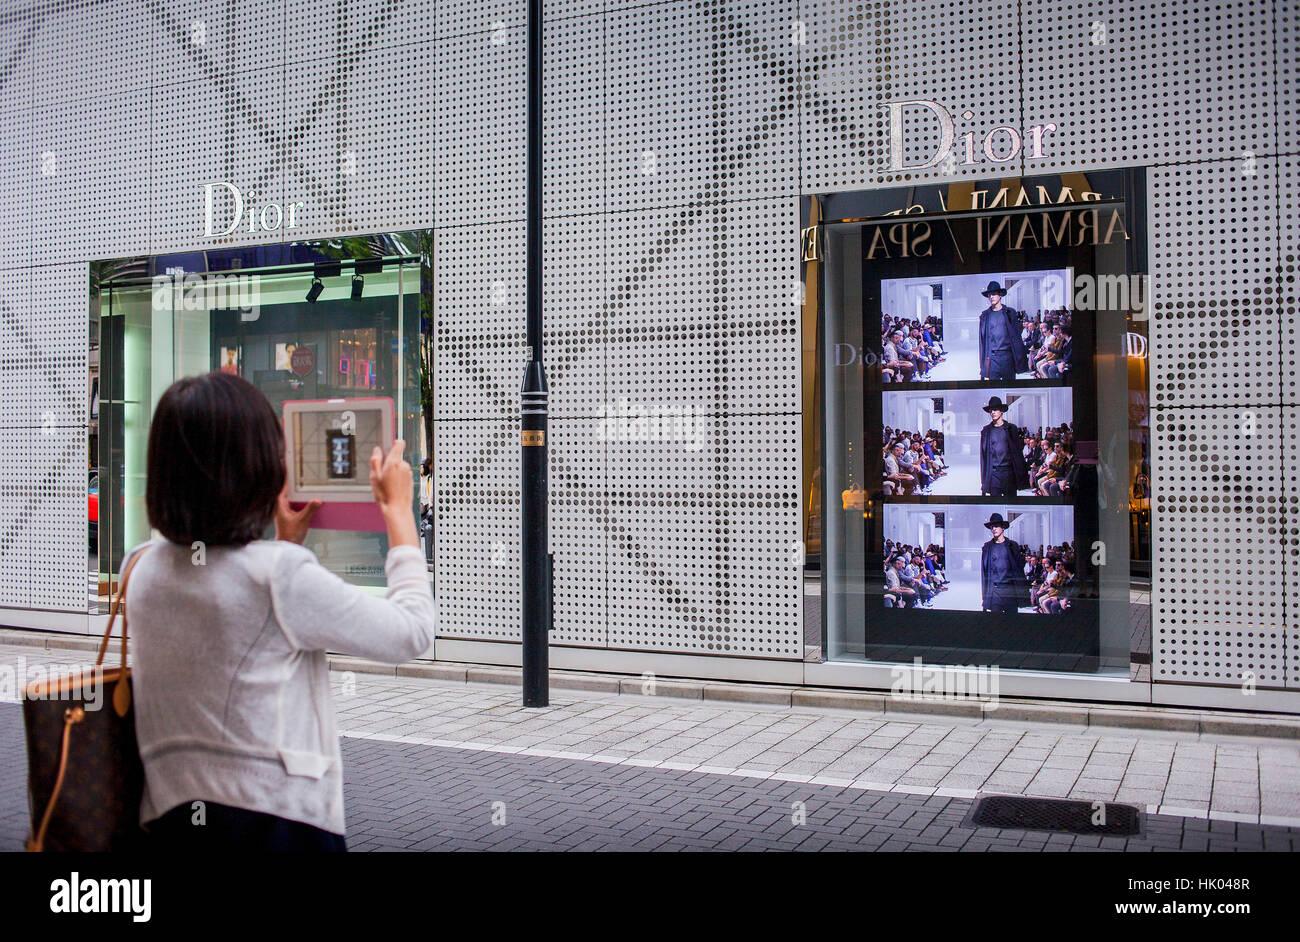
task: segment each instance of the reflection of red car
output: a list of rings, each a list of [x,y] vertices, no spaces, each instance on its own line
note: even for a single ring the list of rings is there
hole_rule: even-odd
[[[97,548],[98,536],[98,519],[99,489],[97,472],[91,470],[89,474],[88,489],[88,532],[90,545]]]

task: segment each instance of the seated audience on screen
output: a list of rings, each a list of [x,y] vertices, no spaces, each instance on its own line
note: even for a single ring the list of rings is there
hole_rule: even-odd
[[[943,567],[943,557],[942,548],[935,545],[923,549],[917,546],[899,544],[887,539],[885,547],[884,588],[884,603],[886,607],[897,608],[930,607],[935,595],[950,588]]]

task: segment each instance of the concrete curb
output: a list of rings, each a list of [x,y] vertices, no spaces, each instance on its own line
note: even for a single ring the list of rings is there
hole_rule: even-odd
[[[885,714],[928,715],[937,715],[971,717],[982,718],[985,702],[974,699],[927,699],[922,697],[906,698],[885,697]]]
[[[397,677],[397,668],[393,665],[386,665],[360,658],[331,655],[327,658],[330,671],[348,671],[360,673],[379,674]]]
[[[1186,714],[1181,712],[1157,710],[1139,710],[1118,708],[1102,710],[1089,708],[1089,725],[1098,726],[1154,729],[1183,732],[1200,732],[1200,718],[1196,713]]]
[[[726,703],[746,703],[800,709],[834,709],[887,716],[901,720],[909,716],[948,716],[989,721],[1036,722],[1112,730],[1129,729],[1300,740],[1300,718],[1279,714],[1257,714],[1129,704],[1104,705],[1054,701],[896,698],[882,692],[816,687],[787,687],[755,683],[735,683],[682,679],[632,677],[591,672],[551,670],[551,687],[557,689],[612,695],[668,697]],[[416,661],[395,666],[343,655],[328,655],[330,670],[461,683],[483,683],[519,686],[521,671],[519,667]],[[97,637],[0,628],[0,643],[43,649],[96,652],[100,641]]]
[[[622,681],[618,677],[606,675],[582,673],[563,674],[557,673],[551,676],[550,682],[553,688],[613,694],[620,694]]]
[[[467,667],[463,666],[428,663],[427,664],[414,663],[398,665],[396,669],[396,677],[413,677],[467,683]]]
[[[516,668],[489,667],[477,666],[467,666],[466,681],[470,683],[488,683],[493,684],[516,685],[520,684],[521,678],[521,670]]]
[[[793,691],[791,706],[797,708],[830,709],[847,709],[875,713],[885,713],[887,697],[881,694],[852,692],[811,688],[800,688]]]
[[[763,685],[704,683],[702,691],[703,700],[730,702],[755,703],[790,707],[792,703],[793,688],[772,687]]]
[[[87,636],[38,631],[25,631],[18,629],[0,629],[0,644],[10,644],[41,648],[47,650],[56,649],[97,651],[103,636]],[[110,650],[114,643],[121,645],[116,625],[113,638],[110,642]]]
[[[687,681],[660,680],[656,679],[652,681],[639,677],[621,679],[619,692],[624,695],[671,697],[685,699],[703,699],[703,684]]]
[[[1062,705],[1046,703],[1033,703],[1000,701],[996,703],[991,702],[983,704],[982,714],[984,719],[995,721],[1000,720],[1016,722],[1043,722],[1070,725],[1089,726],[1089,710],[1087,706]]]
[[[1295,723],[1290,723],[1284,718],[1280,720],[1267,716],[1243,716],[1239,717],[1221,714],[1200,714],[1200,732],[1206,734],[1240,736],[1255,736],[1271,738],[1300,739],[1300,730]]]

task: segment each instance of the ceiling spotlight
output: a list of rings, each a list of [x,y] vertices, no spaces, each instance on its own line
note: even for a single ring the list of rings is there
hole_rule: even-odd
[[[361,300],[363,291],[364,279],[361,274],[355,274],[352,279],[351,294],[351,300],[356,301]]]
[[[315,302],[323,291],[323,284],[319,276],[312,279],[311,285],[306,295],[306,301],[311,303]]]

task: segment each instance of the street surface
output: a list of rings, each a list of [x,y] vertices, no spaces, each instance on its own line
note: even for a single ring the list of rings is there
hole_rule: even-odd
[[[349,845],[352,850],[1102,850],[1300,850],[1300,748],[1292,741],[1069,727],[929,716],[905,720],[852,712],[556,691],[547,710],[524,710],[512,688],[335,671],[332,678],[342,739]],[[1135,838],[1079,836],[1041,831],[1005,831],[961,826],[977,792],[1123,801],[1148,808],[1143,836]],[[0,850],[19,850],[27,830],[24,739],[19,705],[0,702]],[[79,663],[85,652],[0,645],[0,665]]]

